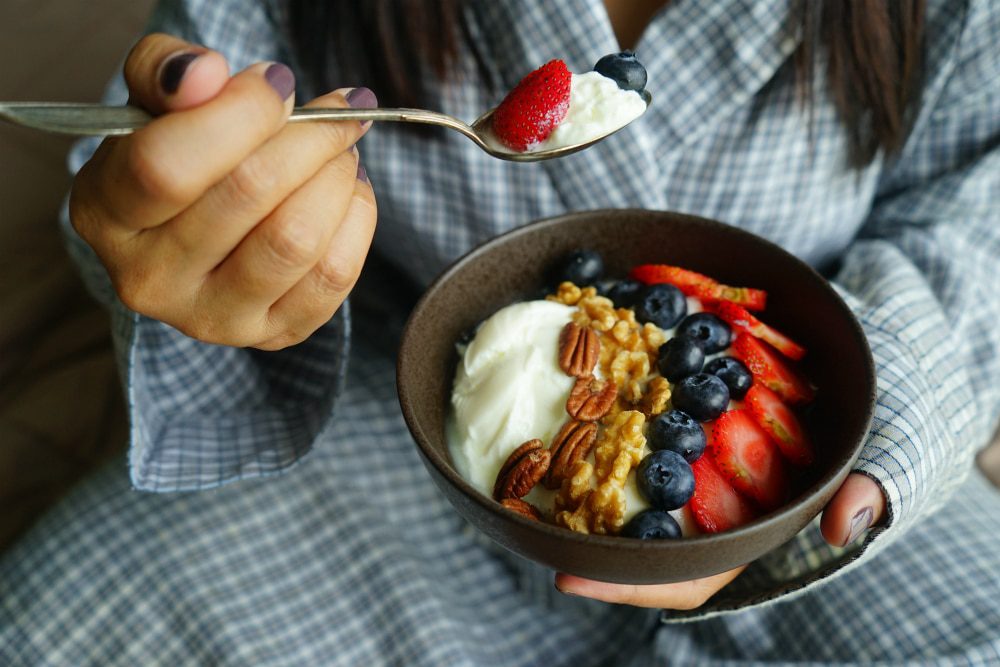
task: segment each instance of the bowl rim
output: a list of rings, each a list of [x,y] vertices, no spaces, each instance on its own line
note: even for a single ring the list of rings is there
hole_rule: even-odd
[[[488,512],[519,523],[525,528],[549,537],[588,545],[637,551],[678,549],[694,543],[710,546],[744,538],[782,522],[825,495],[849,473],[866,443],[874,415],[877,392],[877,379],[872,351],[860,322],[832,284],[810,265],[775,243],[747,230],[712,219],[672,211],[636,208],[606,208],[574,211],[534,220],[482,242],[452,262],[427,287],[409,315],[403,330],[396,363],[396,379],[398,399],[408,428],[423,457],[451,484],[461,490],[462,494]],[[544,522],[533,520],[503,509],[501,505],[480,491],[458,473],[449,459],[436,450],[416,417],[411,393],[402,380],[410,349],[416,344],[411,335],[412,325],[421,315],[438,288],[464,267],[510,239],[564,223],[567,219],[590,218],[598,216],[629,217],[637,215],[667,215],[686,224],[703,225],[735,235],[742,240],[763,245],[789,259],[817,280],[822,290],[847,315],[854,341],[860,347],[869,392],[863,416],[854,433],[855,444],[845,465],[827,472],[803,490],[793,501],[742,526],[717,533],[702,533],[673,540],[647,540],[589,533],[581,533]],[[814,520],[816,513],[804,525]]]

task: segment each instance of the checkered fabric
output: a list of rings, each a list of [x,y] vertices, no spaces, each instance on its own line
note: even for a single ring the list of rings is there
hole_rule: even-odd
[[[637,47],[657,102],[639,122],[586,152],[561,160],[521,165],[490,159],[457,133],[422,135],[403,125],[377,125],[359,146],[379,202],[380,219],[373,258],[351,305],[302,345],[273,354],[205,345],[122,307],[92,252],[63,224],[87,283],[110,307],[131,416],[130,475],[116,464],[85,482],[0,560],[0,664],[597,665],[773,663],[794,662],[1000,664],[1000,495],[973,471],[973,454],[986,443],[1000,413],[1000,73],[1000,9],[994,2],[929,2],[926,89],[919,117],[901,157],[856,172],[845,168],[846,137],[820,79],[811,119],[795,98],[792,54],[798,44],[785,0],[676,0],[656,16]],[[879,482],[889,502],[889,522],[846,550],[826,546],[815,524],[755,564],[703,608],[691,612],[649,611],[562,596],[552,588],[551,573],[511,555],[467,527],[433,488],[402,422],[394,392],[394,346],[410,299],[451,261],[477,243],[536,218],[573,210],[625,206],[675,210],[720,219],[773,240],[828,274],[865,327],[876,360],[880,391],[873,429],[856,468]],[[512,87],[527,70],[558,56],[579,72],[618,46],[600,0],[539,1],[467,2],[468,35],[450,84],[427,79],[443,111],[469,120],[496,101],[484,77]],[[236,70],[261,59],[296,62],[283,5],[235,0],[175,0],[158,7],[151,26],[220,50]],[[299,99],[342,85],[335,63],[326,81],[299,74]],[[82,142],[72,156],[73,169],[87,159],[95,142]],[[124,87],[116,81],[108,99],[124,102]],[[484,57],[487,73],[474,65],[473,48]]]

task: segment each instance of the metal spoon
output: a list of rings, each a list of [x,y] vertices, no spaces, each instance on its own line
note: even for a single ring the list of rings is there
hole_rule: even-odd
[[[462,133],[488,154],[500,159],[524,162],[537,161],[560,157],[579,151],[609,136],[617,130],[583,143],[537,151],[519,152],[506,147],[494,138],[491,128],[492,109],[481,116],[470,125],[451,116],[427,110],[399,108],[341,109],[303,108],[294,108],[288,122],[312,122],[328,120],[386,121],[430,124],[448,128]],[[148,124],[153,118],[146,112],[133,106],[107,106],[91,104],[22,102],[0,102],[0,118],[24,126],[50,132],[82,136],[127,135]],[[647,109],[651,103],[651,97],[647,90],[642,93]]]

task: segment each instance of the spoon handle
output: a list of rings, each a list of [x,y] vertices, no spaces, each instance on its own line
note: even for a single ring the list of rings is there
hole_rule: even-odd
[[[108,106],[93,104],[8,102],[0,104],[0,118],[28,127],[49,132],[82,136],[93,135],[127,135],[148,124],[153,118],[146,112],[134,106]],[[473,136],[473,130],[465,123],[447,115],[421,109],[391,108],[358,109],[342,108],[306,108],[298,107],[293,110],[288,122],[304,122],[334,120],[387,121],[419,123],[443,126],[460,131],[468,136]]]

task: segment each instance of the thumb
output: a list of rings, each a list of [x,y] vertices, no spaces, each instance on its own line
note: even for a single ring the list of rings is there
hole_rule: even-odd
[[[859,537],[861,533],[879,521],[885,512],[885,498],[879,485],[868,476],[858,473],[851,473],[824,510],[820,525],[822,533],[827,542],[834,546],[846,546]]]
[[[186,109],[197,106],[215,97],[229,80],[229,65],[221,54],[165,34],[152,34],[143,38],[133,47],[125,62],[124,75],[130,93],[129,102],[154,114]]]

